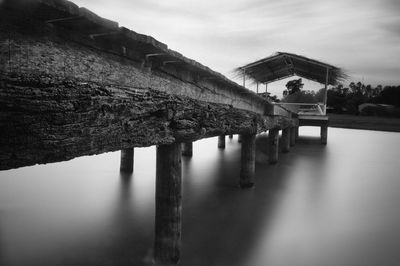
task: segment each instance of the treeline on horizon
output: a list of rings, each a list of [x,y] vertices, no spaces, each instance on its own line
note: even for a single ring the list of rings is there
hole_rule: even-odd
[[[392,108],[386,108],[383,106],[373,106],[365,107],[362,114],[369,115],[395,116],[400,117],[400,86],[385,86],[379,85],[375,87],[358,82],[351,82],[348,87],[343,86],[342,84],[328,89],[328,94],[327,105],[331,108],[331,112],[337,113],[360,114],[358,106],[365,103],[388,105],[394,106]]]
[[[379,85],[375,87],[358,82],[352,82],[347,86],[341,84],[329,88],[327,94],[327,100],[328,112],[334,113],[345,114],[387,116],[400,117],[400,85],[396,86],[385,86]],[[324,90],[323,88],[316,92],[309,90],[302,90],[301,79],[297,80],[300,86],[295,86],[296,91],[293,91],[293,87],[287,86],[288,90],[284,92],[283,102],[314,103],[324,101]],[[370,103],[374,105],[363,107],[361,114],[359,110],[359,106],[365,103]],[[275,95],[270,98],[275,101],[279,101]]]

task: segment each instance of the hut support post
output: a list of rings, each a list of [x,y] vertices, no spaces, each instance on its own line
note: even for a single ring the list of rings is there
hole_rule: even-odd
[[[249,188],[254,186],[255,166],[255,152],[256,146],[255,144],[256,134],[244,134],[242,135],[241,158],[241,162],[240,179],[239,184],[241,188]]]
[[[182,143],[182,155],[185,156],[191,157],[193,154],[193,143],[191,142],[186,142]]]
[[[181,234],[181,221],[182,199],[181,159],[181,143],[174,143],[167,145],[161,145],[157,147],[156,166],[156,179],[155,222],[155,231],[154,258],[155,262],[161,264],[174,264],[178,263],[180,258]]]
[[[134,160],[134,148],[126,148],[128,149],[123,149],[121,150],[120,167],[120,172],[128,173],[132,173],[133,172]]]
[[[290,129],[289,127],[282,129],[282,139],[281,137],[282,143],[282,152],[285,153],[289,152],[290,148]]]
[[[279,129],[274,128],[269,130],[268,140],[269,148],[268,150],[269,156],[268,160],[270,164],[276,164],[278,160],[279,141]]]
[[[324,113],[322,114],[326,115],[327,101],[327,93],[329,81],[329,69],[330,68],[326,67],[326,76],[325,83],[324,100],[324,111],[323,109]]]
[[[218,148],[223,149],[225,149],[225,135],[220,135],[218,138]]]

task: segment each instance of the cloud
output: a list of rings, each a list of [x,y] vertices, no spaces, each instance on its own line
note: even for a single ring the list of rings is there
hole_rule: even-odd
[[[393,11],[398,14],[400,14],[400,1],[396,0],[388,0],[386,1],[381,1],[383,2],[382,4],[388,7],[389,10]]]
[[[391,35],[393,36],[400,37],[400,16],[398,17],[394,17],[386,19],[380,23],[381,27]]]
[[[113,1],[97,0],[76,0],[75,3],[87,7],[100,15],[117,21],[122,25],[141,33],[153,36],[179,52],[229,76],[231,70],[236,67],[271,54],[276,51],[285,51],[301,54],[343,67],[358,76],[372,75],[375,83],[384,83],[389,73],[400,82],[398,75],[394,75],[400,65],[400,52],[397,44],[400,33],[400,0],[341,0],[329,1],[307,0],[285,0],[277,1],[255,0],[204,0],[200,1],[178,0],[163,1],[159,0],[117,0]],[[376,73],[382,73],[381,80]],[[365,65],[372,67],[366,70]]]

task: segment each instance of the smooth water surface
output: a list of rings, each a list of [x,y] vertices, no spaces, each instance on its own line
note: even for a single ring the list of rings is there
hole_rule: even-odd
[[[400,265],[400,133],[395,133],[329,128],[328,146],[319,145],[318,128],[300,128],[300,140],[288,154],[280,154],[278,165],[271,166],[264,162],[265,158],[259,153],[256,169],[256,188],[243,190],[237,186],[240,167],[240,145],[235,138],[227,141],[226,150],[217,149],[217,138],[195,142],[193,158],[182,158],[183,172],[183,215],[182,256],[180,265],[197,266],[212,265],[251,266],[353,266]],[[66,162],[35,166],[0,172],[0,266],[151,265],[154,231],[155,147],[135,149],[135,171],[132,176],[119,174],[119,152],[79,158]]]

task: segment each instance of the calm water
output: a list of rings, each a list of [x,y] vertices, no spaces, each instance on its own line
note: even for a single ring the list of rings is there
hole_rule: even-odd
[[[266,157],[259,153],[256,168],[256,188],[244,191],[237,187],[240,156],[240,147],[236,137],[232,140],[227,139],[227,147],[224,151],[218,150],[216,137],[194,143],[194,155],[191,159],[183,158],[183,180],[184,186],[182,256],[180,265],[197,266],[211,265],[256,266],[355,266],[400,265],[400,134],[392,133],[329,128],[328,146],[318,145],[318,128],[300,128],[300,142],[287,154],[281,154],[277,165],[271,166],[263,162]],[[130,177],[119,174],[119,152],[75,159],[71,161],[0,172],[0,266],[109,265],[150,265],[154,233],[155,147],[135,149],[135,173]]]

